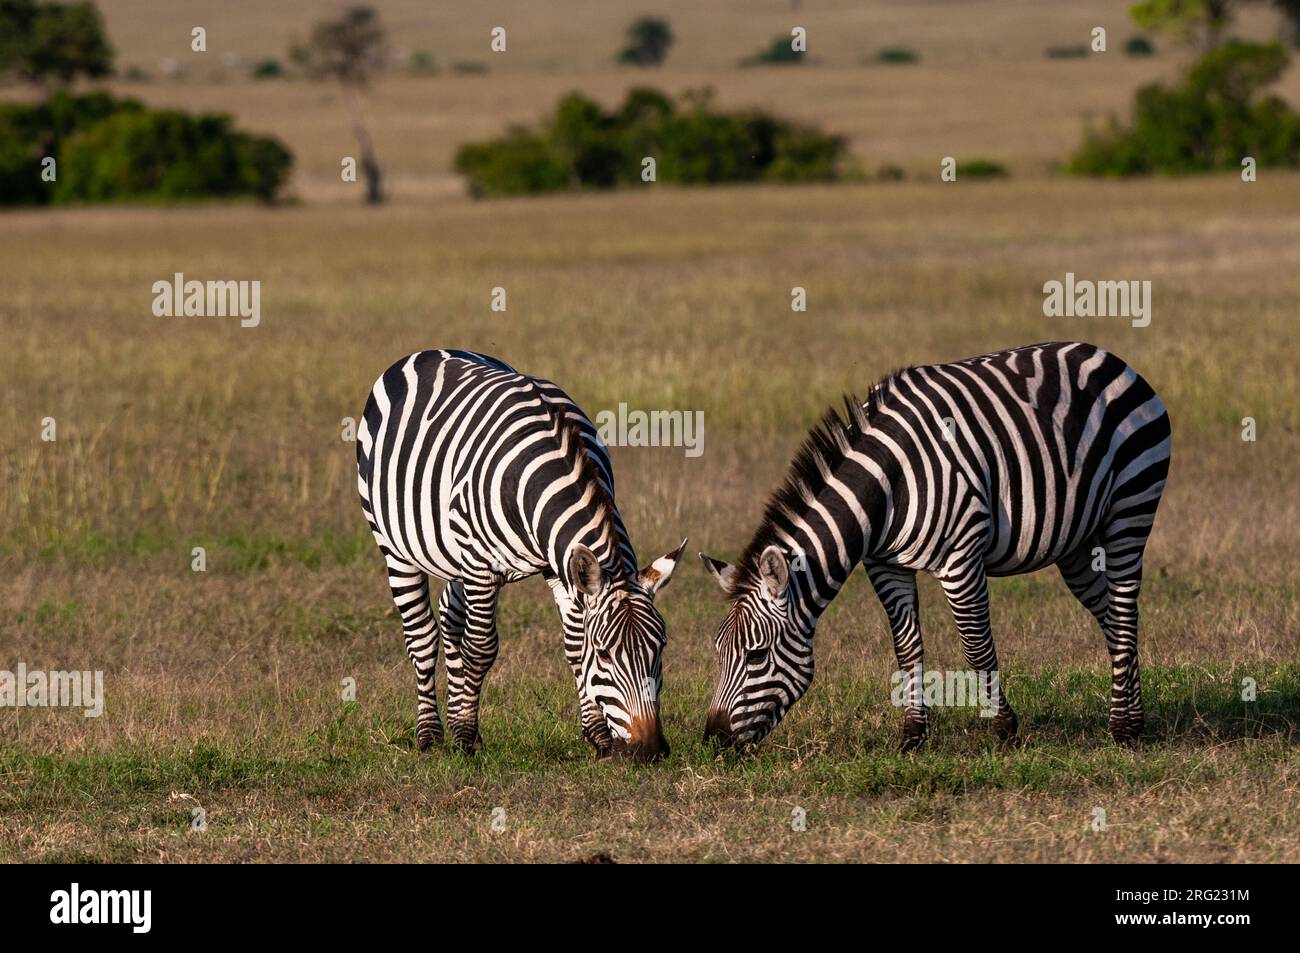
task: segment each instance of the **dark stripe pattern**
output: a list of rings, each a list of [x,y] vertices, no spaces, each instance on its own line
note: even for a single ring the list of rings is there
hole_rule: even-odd
[[[498,653],[497,602],[501,585],[541,573],[549,583],[561,615],[566,657],[575,675],[584,736],[602,756],[621,750],[648,757],[666,752],[657,716],[665,626],[651,599],[667,580],[681,549],[637,573],[634,551],[615,504],[612,469],[605,449],[585,413],[554,383],[524,375],[498,360],[463,350],[419,351],[395,363],[375,383],[358,430],[358,489],[364,512],[386,563],[393,598],[402,619],[407,652],[417,672],[417,741],[422,751],[443,739],[434,678],[441,643],[447,675],[447,719],[454,743],[469,750],[481,744],[477,714],[483,683]],[[431,603],[430,578],[446,581],[435,612]]]
[[[786,482],[771,498],[759,529],[735,566],[703,557],[731,599],[716,642],[722,673],[710,707],[707,735],[728,744],[762,739],[809,686],[813,676],[812,639],[817,619],[858,564],[862,564],[886,612],[905,686],[904,748],[923,739],[928,718],[921,692],[923,660],[915,573],[933,573],[946,593],[970,669],[992,676],[999,669],[989,622],[987,577],[1031,572],[1055,564],[1073,594],[1095,616],[1104,634],[1112,664],[1110,731],[1121,743],[1134,741],[1143,728],[1136,634],[1143,554],[1167,475],[1171,444],[1169,419],[1158,395],[1125,362],[1097,347],[1080,343],[1050,343],[1009,350],[958,362],[905,369],[877,383],[866,402],[847,401],[847,420],[830,410],[797,454]],[[996,690],[995,730],[1006,740],[1014,736],[1018,722],[999,685]]]

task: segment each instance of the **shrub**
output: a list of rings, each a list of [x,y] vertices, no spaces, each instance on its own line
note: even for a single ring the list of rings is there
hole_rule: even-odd
[[[266,58],[255,63],[251,69],[250,74],[253,79],[275,79],[282,78],[285,72],[281,63],[273,58]]]
[[[1054,46],[1046,48],[1044,52],[1044,56],[1049,59],[1064,59],[1083,58],[1089,56],[1089,48],[1085,45],[1068,45],[1066,46]]]
[[[1124,44],[1123,51],[1126,55],[1136,57],[1149,56],[1154,54],[1155,48],[1151,41],[1146,37],[1141,35],[1135,35],[1128,38]]]
[[[970,179],[980,179],[1003,178],[1009,176],[1006,168],[1001,164],[992,160],[980,158],[963,161],[959,165],[959,177]]]
[[[791,36],[777,36],[768,47],[749,59],[742,61],[742,66],[763,65],[788,65],[804,63],[806,53],[794,50]]]
[[[680,105],[654,89],[631,89],[621,107],[609,113],[597,103],[577,93],[564,97],[539,133],[515,126],[499,140],[465,146],[456,155],[455,168],[468,179],[471,193],[476,196],[519,194],[582,187],[606,188],[640,182],[643,157],[655,156],[659,181],[692,184],[765,180],[787,182],[829,181],[839,177],[846,143],[840,138],[757,111],[726,113],[715,111],[707,95],[685,94]]]
[[[906,177],[906,172],[902,167],[896,164],[888,163],[880,166],[877,171],[876,178],[881,181],[903,181]]]
[[[514,127],[502,138],[488,143],[465,145],[457,152],[454,165],[456,171],[468,179],[471,194],[477,197],[535,193],[562,189],[570,185],[569,171],[560,160],[551,153],[541,138],[526,129]]]
[[[909,48],[897,47],[887,47],[878,51],[875,58],[877,62],[888,64],[913,64],[919,62],[920,58],[919,54]]]
[[[413,52],[408,59],[407,70],[414,75],[434,75],[438,72],[435,58],[431,52],[421,50]]]
[[[134,99],[115,99],[104,92],[73,96],[61,90],[38,104],[0,104],[0,194],[0,204],[41,204],[64,201],[104,201],[143,197],[164,198],[250,195],[270,201],[287,176],[293,158],[277,141],[231,130],[229,117],[214,114],[192,117],[179,112],[150,110]],[[41,158],[55,156],[58,172],[56,183],[44,183],[39,177]]]
[[[841,137],[823,133],[813,128],[790,125],[777,130],[775,141],[775,155],[766,175],[768,179],[784,182],[799,182],[830,181],[836,179],[839,161],[844,151],[844,143]]]
[[[277,141],[231,131],[229,117],[218,115],[189,116],[176,111],[131,110],[118,112],[67,142],[60,157],[60,174],[54,197],[55,201],[108,201],[146,197],[169,199],[249,195],[270,201],[283,183],[293,158]]]
[[[1103,129],[1090,131],[1066,168],[1073,174],[1119,176],[1154,173],[1179,174],[1240,168],[1242,157],[1254,156],[1259,166],[1300,166],[1300,117],[1277,96],[1260,96],[1261,88],[1275,82],[1286,67],[1289,58],[1281,45],[1231,42],[1205,55],[1189,71],[1182,85],[1170,88],[1156,82],[1143,87],[1136,94],[1133,121],[1126,129],[1113,116]]]
[[[141,110],[143,106],[136,100],[115,100],[105,92],[77,96],[59,90],[43,102],[32,104],[0,104],[0,205],[46,204],[53,200],[56,184],[41,179],[41,162],[46,157],[55,157],[60,179],[64,177],[62,150],[65,140],[82,130],[88,129],[117,112]]]
[[[662,64],[675,38],[667,21],[657,17],[641,17],[632,23],[627,32],[627,43],[617,56],[618,61],[623,64],[648,67]]]
[[[5,134],[4,126],[0,123],[0,205],[33,205],[46,204],[49,200],[49,190],[53,183],[46,183],[41,176],[41,157],[33,150],[22,145]]]
[[[452,71],[459,74],[468,74],[473,75],[480,74],[484,74],[488,72],[488,66],[484,63],[480,61],[457,61],[452,64]]]

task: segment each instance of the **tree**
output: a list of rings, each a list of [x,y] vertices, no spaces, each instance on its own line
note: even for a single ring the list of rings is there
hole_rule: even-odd
[[[112,73],[113,51],[107,39],[102,18],[94,3],[38,3],[33,0],[0,0],[0,74],[15,74],[24,80],[42,86],[53,83],[67,85],[78,77],[99,78]]]
[[[632,23],[627,32],[627,44],[617,57],[620,63],[641,66],[657,66],[663,63],[674,40],[674,36],[667,20],[655,17],[641,17]]]
[[[1205,51],[1221,46],[1239,4],[1253,0],[1141,0],[1130,9],[1131,18],[1141,27],[1170,34],[1180,41]],[[1281,14],[1292,42],[1300,45],[1300,0],[1267,0]]]
[[[371,138],[364,122],[358,97],[386,67],[388,54],[386,32],[374,10],[368,7],[351,7],[339,19],[317,22],[306,44],[294,43],[289,56],[311,77],[318,80],[333,79],[339,83],[361,153],[361,163],[367,185],[366,202],[377,204],[383,201],[380,170]]]

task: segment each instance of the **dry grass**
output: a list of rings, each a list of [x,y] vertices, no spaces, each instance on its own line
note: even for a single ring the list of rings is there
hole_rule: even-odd
[[[1300,860],[1295,729],[1300,720],[1300,572],[1296,567],[1300,419],[1294,313],[1300,293],[1300,175],[1111,184],[1061,179],[1046,168],[1077,141],[1084,111],[1120,107],[1137,81],[1173,68],[1174,60],[1043,63],[1039,52],[1071,18],[1006,22],[1010,34],[984,47],[958,43],[961,8],[996,17],[988,4],[955,4],[914,42],[932,64],[906,71],[852,66],[860,42],[837,35],[822,67],[787,73],[722,69],[756,41],[682,39],[680,70],[649,78],[675,89],[712,81],[723,99],[803,112],[853,136],[860,157],[930,169],[942,154],[1004,158],[1017,174],[1008,182],[670,190],[473,203],[448,183],[453,145],[538,114],[574,85],[611,100],[639,76],[604,69],[614,15],[596,17],[601,39],[552,71],[393,80],[376,92],[375,121],[400,201],[369,211],[331,182],[346,130],[326,91],[300,83],[166,82],[139,87],[147,98],[234,110],[243,125],[281,133],[298,152],[300,206],[79,210],[5,215],[0,233],[0,482],[0,667],[104,669],[109,699],[100,720],[61,710],[0,710],[0,860],[564,860],[604,851],[621,860]],[[710,644],[720,602],[694,564],[661,597],[670,629],[665,720],[675,756],[651,769],[591,764],[581,742],[553,609],[543,586],[525,582],[504,598],[503,648],[483,712],[488,751],[478,759],[413,751],[414,691],[383,576],[354,499],[353,447],[339,440],[340,419],[358,414],[373,377],[396,356],[433,345],[477,348],[564,383],[590,413],[618,406],[704,410],[705,455],[688,460],[680,449],[615,449],[621,509],[642,552],[661,552],[689,532],[695,547],[734,556],[802,434],[824,405],[900,364],[958,358],[1021,342],[1090,339],[1128,358],[1166,398],[1175,431],[1174,468],[1149,555],[1142,652],[1152,730],[1137,753],[1114,749],[1105,736],[1106,659],[1099,633],[1052,573],[994,582],[994,631],[1028,743],[1002,752],[974,714],[940,711],[927,752],[894,755],[897,713],[887,703],[892,659],[882,613],[862,580],[853,581],[818,630],[818,683],[755,758],[714,760],[697,740],[713,668]],[[262,281],[262,326],[151,316],[151,284],[173,274]],[[1064,275],[1153,280],[1153,324],[1043,317],[1041,285]],[[922,589],[930,664],[961,668],[959,644],[935,586]],[[289,24],[265,3],[227,19],[243,50],[278,49]],[[159,35],[123,0],[108,4],[110,28],[129,57],[162,56]],[[913,4],[871,8],[898,28],[868,46],[908,41]],[[432,12],[403,35],[468,41]],[[208,810],[209,830],[186,834],[193,805]],[[207,547],[209,572],[189,572],[191,546]],[[794,285],[808,289],[809,312],[789,311]],[[341,678],[357,678],[357,703],[338,701]],[[492,287],[508,289],[508,312],[489,310]],[[1241,442],[1242,417],[1258,419],[1259,441]],[[1257,703],[1238,700],[1245,676],[1261,687]],[[58,442],[39,440],[45,416],[57,418]],[[808,830],[790,830],[792,808],[807,810]],[[1094,807],[1107,810],[1107,832],[1090,830]],[[506,809],[505,833],[490,830],[494,808]],[[179,2],[165,16],[201,23]],[[784,4],[771,3],[760,17],[784,21]],[[533,69],[558,55],[534,49]]]

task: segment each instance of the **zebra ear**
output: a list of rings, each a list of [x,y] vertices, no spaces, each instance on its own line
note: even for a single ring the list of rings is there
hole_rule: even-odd
[[[684,539],[682,543],[676,550],[658,558],[638,573],[638,581],[641,586],[649,591],[652,596],[667,585],[684,550],[688,539]]]
[[[779,598],[785,591],[789,581],[789,565],[786,556],[775,546],[768,546],[759,557],[758,565],[760,578],[768,595],[773,598]]]
[[[607,581],[603,570],[593,552],[584,545],[578,544],[569,557],[568,570],[570,584],[578,591],[593,597],[599,594]]]
[[[723,561],[712,558],[700,551],[699,555],[706,569],[724,591],[728,593],[735,573],[735,567]]]

